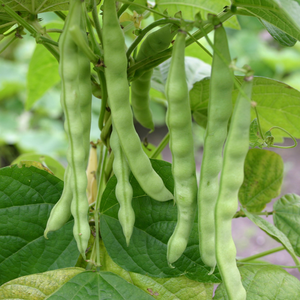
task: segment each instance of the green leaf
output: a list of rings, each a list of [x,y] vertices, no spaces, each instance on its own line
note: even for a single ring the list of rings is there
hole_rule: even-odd
[[[156,201],[147,196],[141,188],[133,176],[131,174],[130,181],[134,191],[132,204],[136,217],[134,228],[129,247],[126,246],[126,242],[118,218],[119,205],[115,196],[116,177],[112,177],[109,181],[102,197],[100,211],[100,222],[101,234],[105,246],[109,255],[119,266],[128,271],[148,275],[152,277],[175,277],[183,274],[190,279],[202,282],[220,282],[220,276],[217,269],[213,275],[208,276],[210,268],[204,265],[200,258],[198,240],[197,224],[196,217],[191,235],[186,250],[178,261],[174,263],[175,268],[169,268],[166,257],[167,243],[175,227],[177,218],[177,209],[173,201],[161,202]],[[160,160],[151,160],[154,169],[162,178],[167,188],[172,192],[174,185],[171,170],[171,164]]]
[[[283,161],[280,155],[271,151],[259,149],[250,149],[247,154],[244,166],[244,180],[239,192],[239,199],[242,205],[250,212],[259,212],[265,208],[266,204],[279,195],[283,178],[283,174],[284,166]]]
[[[202,2],[198,0],[185,0],[187,1],[175,0],[172,1],[168,0],[155,0],[156,4],[155,9],[162,13],[167,9],[169,16],[173,17],[177,12],[181,11],[182,13],[183,19],[190,20],[194,20],[196,14],[200,11],[202,19],[207,20],[207,14],[218,14],[223,11],[223,7],[230,4],[230,0],[220,0],[208,1]],[[235,16],[224,23],[225,26],[230,27],[234,29],[241,29]]]
[[[233,0],[232,3],[237,6],[243,8],[243,10],[238,10],[239,14],[251,15],[262,19],[266,21],[275,26],[284,32],[298,40],[300,40],[300,20],[299,22],[300,9],[299,0],[265,0],[261,1],[247,0]]]
[[[31,15],[35,15],[40,12],[55,11],[65,11],[69,9],[69,6],[67,2],[63,2],[60,0],[51,0],[35,3],[33,5],[32,0],[23,0],[21,3],[20,1],[2,0],[2,2],[6,5],[7,5],[15,11],[22,12],[27,12],[31,14]],[[1,5],[0,7],[0,11],[4,11]]]
[[[118,275],[146,292],[151,294],[158,300],[184,300],[188,299],[190,300],[194,299],[201,300],[208,300],[212,299],[213,289],[213,284],[209,283],[204,283],[198,282],[191,280],[184,276],[175,277],[171,278],[155,278],[140,274],[126,271],[116,264],[108,255],[103,243],[101,243],[101,263],[103,271],[109,271],[114,273]]]
[[[284,32],[271,24],[268,22],[260,19],[260,20],[265,27],[275,40],[279,42],[281,45],[289,47],[293,47],[297,41],[297,40]]]
[[[49,234],[49,238],[47,241],[43,235],[51,209],[60,197],[63,187],[63,182],[58,178],[45,171],[32,167],[28,168],[24,166],[20,168],[16,165],[0,169],[0,247],[1,251],[0,260],[0,285],[8,281],[18,277],[60,268],[71,267],[75,265],[79,255],[75,241],[73,237],[73,221],[68,222],[64,227],[57,231]]]
[[[287,236],[293,247],[297,256],[300,256],[300,225],[299,227],[300,221],[300,196],[293,194],[287,194],[282,197],[274,203],[273,210],[274,208],[273,218],[275,226],[280,230]]]
[[[27,77],[27,96],[25,108],[28,110],[33,106],[33,104],[43,96],[45,92],[55,85],[60,81],[60,77],[58,71],[58,62],[49,52],[43,45],[37,45],[31,59],[29,66]]]
[[[279,126],[283,128],[296,138],[300,138],[300,124],[299,120],[300,110],[300,91],[299,91],[284,83],[272,79],[261,77],[255,77],[253,81],[252,100],[258,103],[256,107],[259,115],[261,128],[264,133],[274,126]],[[205,78],[202,80],[195,83],[190,93],[190,99],[193,115],[198,114],[199,118],[196,121],[205,124],[205,116],[207,116],[207,106],[209,98],[209,78]],[[280,130],[273,129],[272,133],[275,138],[285,137],[289,137],[287,134]],[[233,99],[234,103],[239,91],[235,86],[233,93]],[[254,110],[252,112],[252,119],[256,118]],[[237,80],[241,81],[243,77],[236,76]],[[199,117],[204,116],[202,120]]]
[[[45,299],[50,300],[64,299],[68,300],[73,299],[82,300],[93,299],[104,300],[108,299],[119,300],[150,300],[154,298],[140,289],[124,280],[124,279],[113,273],[109,272],[100,272],[86,271],[78,274],[66,283],[56,292]]]
[[[246,290],[247,294],[247,300],[260,300],[273,299],[280,300],[295,299],[299,299],[300,293],[300,283],[298,279],[291,275],[287,272],[279,267],[273,265],[267,266],[248,265],[239,268],[241,274],[242,280],[243,285]],[[217,289],[215,293],[214,300],[228,300],[225,289],[224,285],[220,284]]]
[[[53,293],[72,278],[85,270],[81,268],[66,268],[57,270],[25,276],[15,279],[4,284],[0,288],[0,299],[7,300],[11,299],[34,300],[43,300],[47,296]]]
[[[36,161],[41,163],[47,167],[52,171],[55,176],[62,180],[64,180],[64,174],[65,170],[63,166],[58,161],[47,155],[37,154],[31,153],[27,153],[21,155],[12,162],[11,165],[20,163],[22,161]]]
[[[292,246],[289,240],[285,234],[272,224],[267,221],[259,216],[251,214],[251,213],[246,211],[245,209],[241,208],[241,209],[250,220],[271,237],[283,245],[289,253],[297,265],[300,265],[300,264]]]

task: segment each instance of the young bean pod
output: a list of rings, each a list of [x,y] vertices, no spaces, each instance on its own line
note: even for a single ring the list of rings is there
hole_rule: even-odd
[[[126,241],[128,247],[130,240],[133,231],[135,220],[135,214],[131,202],[132,202],[133,190],[131,185],[129,181],[130,169],[122,150],[119,142],[119,138],[117,133],[114,129],[111,134],[110,145],[114,154],[113,171],[117,179],[117,183],[115,191],[116,197],[120,205],[120,208],[118,213],[118,217],[123,230]]]
[[[232,97],[233,81],[231,71],[227,62],[231,62],[226,33],[221,23],[215,26],[214,45],[215,50],[213,56],[212,68],[210,82],[210,90],[208,106],[208,119],[205,136],[203,156],[201,165],[201,169],[198,193],[198,223],[199,243],[201,259],[207,266],[211,267],[211,274],[216,266],[215,247],[215,218],[214,214],[219,188],[219,174],[221,171],[223,158],[222,153],[224,144],[227,134],[227,129],[228,123],[232,110]],[[223,59],[220,57],[219,53],[222,53]]]
[[[67,158],[70,169],[70,175],[69,179],[73,195],[71,205],[71,212],[74,218],[74,223],[73,232],[79,251],[85,259],[85,253],[90,235],[90,229],[88,221],[88,201],[86,193],[87,184],[86,169],[89,142],[86,146],[83,142],[87,142],[86,134],[82,130],[89,130],[83,122],[81,113],[82,101],[86,103],[87,99],[91,99],[91,88],[89,80],[82,81],[83,75],[90,79],[90,63],[74,42],[69,33],[69,29],[74,25],[78,24],[78,22],[82,24],[81,19],[84,15],[82,10],[84,3],[79,0],[71,0],[69,13],[62,33],[59,42],[60,59],[59,70],[62,81],[61,100],[65,113],[65,129],[67,133],[69,141],[69,147],[67,153]],[[85,73],[79,76],[81,71]]]
[[[170,134],[170,148],[172,155],[172,172],[174,179],[174,196],[178,211],[177,223],[174,231],[168,242],[167,249],[167,258],[169,265],[178,260],[186,248],[188,241],[195,219],[197,200],[197,186],[195,162],[193,147],[192,124],[190,107],[188,89],[185,72],[185,44],[186,32],[179,31],[174,44],[169,72],[166,85],[166,96],[168,101],[167,122]]]
[[[71,210],[70,208],[73,195],[72,194],[72,190],[70,184],[70,168],[71,167],[67,166],[64,177],[64,185],[63,192],[59,200],[54,206],[51,211],[50,215],[47,222],[46,228],[44,232],[44,238],[49,238],[47,236],[48,232],[55,231],[59,230],[63,225],[65,225],[70,218],[71,216]]]
[[[154,130],[154,124],[152,119],[152,115],[151,111],[149,107],[150,96],[149,94],[151,86],[151,79],[153,70],[149,70],[144,73],[139,77],[131,83],[131,103],[136,120],[143,126],[152,130]],[[168,48],[170,44],[176,33],[176,31],[172,29],[172,25],[167,25],[165,26],[150,34],[149,34],[141,45],[140,49],[136,58],[136,63],[146,58],[162,51]]]
[[[231,121],[228,135],[224,150],[224,154],[223,165],[221,175],[219,192],[215,211],[216,229],[216,256],[218,268],[221,274],[222,281],[225,286],[229,300],[246,300],[246,292],[242,284],[240,274],[236,264],[236,250],[234,242],[232,238],[231,229],[232,218],[237,210],[238,202],[238,191],[243,182],[244,172],[244,161],[249,148],[249,129],[251,121],[251,104],[249,100],[251,97],[253,76],[244,77],[242,88],[248,99],[241,93],[239,93],[234,109]]]
[[[108,101],[110,106],[114,128],[117,131],[121,146],[127,159],[132,172],[142,188],[150,197],[159,201],[166,201],[172,199],[173,197],[169,190],[165,187],[162,180],[152,167],[149,159],[143,150],[138,136],[135,130],[133,122],[133,116],[131,110],[129,99],[129,88],[127,78],[127,61],[125,49],[125,40],[117,16],[115,1],[109,0],[105,0],[103,6],[103,40],[104,56],[105,72],[108,95]]]

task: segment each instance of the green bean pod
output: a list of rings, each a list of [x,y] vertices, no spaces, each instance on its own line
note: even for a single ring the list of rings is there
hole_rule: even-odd
[[[105,0],[103,6],[103,42],[104,56],[105,72],[108,95],[108,100],[111,110],[112,119],[119,138],[122,149],[127,159],[132,172],[142,188],[150,197],[159,201],[166,201],[172,199],[173,197],[169,190],[165,187],[163,182],[159,175],[153,169],[149,159],[143,150],[138,136],[135,130],[133,122],[133,117],[129,100],[129,88],[127,78],[127,61],[125,49],[125,40],[117,16],[115,1],[109,0]]]
[[[129,181],[130,169],[122,150],[119,142],[119,138],[116,131],[113,129],[110,140],[110,145],[112,149],[114,154],[113,171],[117,179],[117,183],[115,191],[116,197],[120,205],[120,208],[118,214],[118,218],[122,227],[124,235],[128,247],[133,230],[135,221],[135,214],[132,205],[133,190],[131,185]]]
[[[168,101],[167,122],[170,134],[170,148],[172,155],[172,172],[174,179],[174,196],[178,211],[177,223],[174,231],[168,242],[167,249],[167,258],[169,265],[178,260],[186,248],[191,231],[194,224],[197,204],[197,186],[195,162],[193,147],[192,124],[187,81],[186,83],[184,55],[185,51],[185,39],[186,35],[183,31],[179,31],[173,47],[172,58],[166,85],[166,96]]]
[[[153,70],[147,71],[131,83],[131,103],[136,120],[143,126],[152,130],[154,130],[154,124],[152,119],[152,115],[151,111],[149,107],[150,97],[151,79]],[[162,51],[168,48],[174,37],[177,31],[172,30],[172,25],[167,25],[150,34],[146,37],[144,41],[141,45],[140,49],[136,58],[136,63],[144,59]]]
[[[59,200],[54,206],[51,211],[50,215],[47,222],[46,228],[44,232],[44,237],[47,238],[47,236],[48,232],[55,231],[59,230],[63,225],[65,225],[70,218],[71,216],[71,210],[70,208],[73,195],[72,196],[72,191],[69,178],[70,178],[70,170],[69,166],[67,166],[64,177],[64,185],[63,192]]]
[[[198,222],[199,244],[201,259],[206,265],[211,267],[211,274],[216,266],[215,247],[215,218],[214,214],[219,188],[219,174],[221,171],[223,158],[222,153],[224,144],[227,134],[227,129],[228,123],[232,110],[232,98],[233,80],[229,64],[224,61],[230,62],[231,61],[225,29],[223,28],[222,24],[218,24],[215,28],[214,45],[215,50],[213,56],[212,68],[210,82],[210,92],[208,106],[208,119],[205,136],[203,156],[202,160],[198,193],[197,197],[198,201]],[[223,59],[220,56],[219,53],[223,55]]]
[[[239,189],[242,184],[244,175],[244,163],[249,147],[249,129],[251,121],[251,102],[241,93],[239,93],[234,109],[231,121],[228,135],[224,150],[224,155],[222,171],[221,175],[219,192],[215,211],[216,229],[216,256],[218,268],[222,277],[222,281],[225,286],[229,300],[246,300],[246,292],[242,284],[240,274],[236,264],[236,250],[234,242],[232,238],[231,229],[231,223],[238,206],[238,193]],[[242,88],[248,98],[251,98],[253,76],[244,78]]]
[[[85,259],[85,253],[90,235],[90,229],[88,221],[88,201],[86,193],[87,183],[86,171],[87,151],[85,145],[83,145],[84,138],[83,125],[81,113],[81,97],[88,97],[88,95],[83,95],[78,75],[81,71],[82,65],[80,56],[84,55],[80,51],[68,32],[70,27],[81,21],[83,14],[81,0],[71,0],[69,14],[66,21],[64,29],[59,41],[60,60],[59,69],[60,75],[62,79],[61,94],[61,100],[65,113],[65,121],[64,126],[68,136],[69,142],[69,147],[67,153],[67,158],[70,169],[69,179],[72,190],[73,196],[71,204],[71,212],[74,218],[74,223],[73,232],[79,251]],[[87,72],[85,76],[90,77],[89,68],[83,70]],[[90,65],[89,61],[85,60],[88,65]]]

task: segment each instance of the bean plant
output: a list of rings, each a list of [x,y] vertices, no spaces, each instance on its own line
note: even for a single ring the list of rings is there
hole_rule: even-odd
[[[186,0],[178,2],[135,0],[71,0],[67,2],[32,0],[0,0],[0,52],[27,34],[46,50],[47,57],[55,63],[60,79],[60,99],[68,145],[66,152],[66,169],[53,159],[40,155],[22,155],[9,166],[0,169],[0,299],[182,299],[248,300],[271,299],[300,299],[299,272],[294,276],[285,270],[291,268],[300,270],[300,197],[296,194],[281,194],[283,175],[283,160],[273,148],[282,148],[286,152],[295,147],[300,136],[300,92],[283,82],[262,76],[250,65],[240,63],[239,57],[233,57],[228,31],[240,29],[239,19],[252,17],[260,21],[280,48],[297,46],[300,39],[300,5],[298,0],[234,0],[198,1]],[[246,218],[281,245],[243,258],[238,241],[232,236],[233,224],[242,224]],[[160,130],[155,122],[154,102],[166,111],[167,133],[156,146],[147,142]],[[291,266],[271,264],[263,258],[278,251],[286,251],[295,263]],[[93,106],[98,106],[97,119],[98,139],[91,139]],[[205,131],[203,150],[195,149],[198,132],[195,128]],[[199,71],[189,55],[192,49],[198,63],[210,68],[211,72]],[[162,152],[169,145],[172,162],[163,161]],[[56,18],[54,22],[41,26],[45,14]],[[138,134],[137,127],[143,127],[147,135]],[[34,104],[32,100],[26,107],[30,108]]]

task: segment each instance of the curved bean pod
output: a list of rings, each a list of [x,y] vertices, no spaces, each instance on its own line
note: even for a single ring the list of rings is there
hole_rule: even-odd
[[[84,126],[82,120],[80,107],[82,97],[86,97],[84,101],[89,97],[91,98],[91,89],[86,87],[78,87],[88,83],[79,81],[78,75],[81,71],[83,59],[79,58],[82,54],[68,32],[70,27],[79,22],[84,15],[82,9],[83,3],[79,0],[71,0],[69,14],[59,41],[60,61],[59,70],[62,81],[61,101],[65,111],[65,129],[67,133],[69,141],[69,147],[67,153],[67,158],[70,169],[70,183],[73,194],[73,198],[71,204],[71,212],[74,218],[74,223],[73,232],[79,251],[85,259],[85,253],[90,235],[90,229],[88,221],[88,201],[86,193],[87,184],[86,167],[87,156],[89,144],[85,145],[82,143],[85,140],[83,130]],[[89,60],[84,60],[87,65],[83,70],[88,78],[90,78],[90,64]],[[83,91],[88,94],[83,94]],[[90,82],[88,84],[90,88]]]
[[[152,115],[151,111],[149,107],[150,96],[149,94],[151,86],[151,79],[153,70],[149,70],[144,73],[139,77],[131,83],[131,103],[136,120],[143,126],[152,130],[154,130],[154,124],[152,119]],[[176,33],[175,29],[172,32],[172,25],[167,25],[165,26],[150,34],[149,34],[141,45],[140,49],[136,58],[136,63],[144,59],[162,51],[168,48],[174,37]]]
[[[222,277],[222,281],[225,286],[229,300],[246,300],[246,292],[242,284],[240,274],[236,264],[236,250],[234,242],[232,238],[231,229],[231,222],[238,206],[238,191],[243,182],[244,172],[244,163],[249,147],[249,129],[251,121],[251,102],[240,93],[239,94],[234,109],[230,125],[228,136],[224,150],[224,157],[222,171],[220,181],[220,185],[215,214],[216,226],[216,254],[217,264]],[[253,76],[244,78],[242,88],[247,96],[251,98]]]
[[[149,159],[143,150],[140,141],[133,124],[133,116],[131,110],[129,99],[129,88],[127,78],[127,61],[125,49],[125,42],[122,30],[121,30],[117,16],[115,1],[105,0],[103,6],[103,41],[105,72],[108,95],[108,99],[115,130],[117,131],[122,149],[127,158],[130,169],[144,191],[152,198],[159,201],[166,201],[172,199],[173,197],[169,190],[165,187],[162,180],[152,167]]]
[[[191,231],[194,224],[196,211],[197,200],[197,186],[195,162],[193,147],[192,124],[190,107],[188,90],[185,73],[184,53],[185,51],[185,41],[186,33],[179,31],[174,44],[172,55],[172,59],[168,75],[166,87],[166,96],[168,101],[167,122],[170,134],[170,147],[172,155],[172,172],[174,179],[174,196],[178,211],[177,223],[174,231],[168,242],[167,249],[167,258],[169,265],[178,260],[186,248]]]
[[[117,179],[117,183],[115,191],[116,197],[120,205],[120,208],[118,214],[118,218],[122,227],[126,241],[128,247],[130,240],[133,231],[135,220],[135,214],[131,204],[132,202],[133,190],[131,185],[129,181],[130,169],[122,150],[119,142],[119,138],[117,132],[113,129],[110,140],[110,145],[112,149],[114,154],[113,171]]]
[[[229,65],[225,63],[219,55],[221,52],[224,59],[229,62],[231,61],[225,29],[223,28],[222,24],[218,24],[215,29],[214,44],[215,50],[213,56],[212,68],[210,82],[210,92],[208,106],[208,119],[204,143],[204,148],[201,169],[198,193],[198,222],[199,244],[201,259],[206,265],[211,267],[211,274],[216,266],[215,247],[215,218],[214,214],[219,188],[219,174],[221,171],[223,158],[222,153],[224,144],[227,134],[227,129],[228,123],[232,110],[232,97],[233,81]]]

